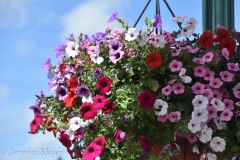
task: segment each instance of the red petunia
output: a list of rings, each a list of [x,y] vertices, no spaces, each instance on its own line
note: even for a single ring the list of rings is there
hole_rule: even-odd
[[[41,121],[41,118],[38,116],[36,116],[36,118],[35,116],[33,120],[30,124],[30,133],[33,134],[34,134],[36,130],[37,130],[39,125],[40,125]]]
[[[64,100],[65,106],[68,108],[72,108],[72,106],[76,104],[77,99],[77,95],[74,91],[70,91],[69,93],[68,91],[68,95]]]
[[[90,119],[94,118],[97,114],[97,110],[95,109],[93,104],[89,102],[85,102],[81,105],[80,112],[81,116],[85,119],[87,120]]]
[[[236,45],[236,41],[232,39],[228,38],[226,39],[225,39],[221,41],[220,42],[220,47],[221,49],[226,48],[228,48],[226,49],[230,52],[228,53],[233,53],[235,50]]]
[[[155,52],[151,52],[146,58],[146,64],[151,68],[157,68],[161,66],[162,62],[162,55],[159,53]]]
[[[66,65],[64,61],[63,62],[63,63],[59,65],[59,69],[61,73],[62,78],[65,74]]]
[[[78,77],[71,77],[66,83],[67,85],[70,89],[70,91],[76,91],[76,87],[80,86],[80,84],[78,80]]]
[[[145,109],[150,110],[154,107],[154,102],[155,104],[156,99],[155,95],[151,92],[149,91],[145,91],[141,93],[138,98],[138,102],[139,102],[141,107]]]
[[[102,148],[98,145],[97,145],[94,143],[90,143],[90,144],[85,150],[83,153],[83,159],[86,160],[93,160],[101,154],[102,150]]]
[[[102,151],[105,149],[106,140],[105,139],[103,136],[100,136],[91,143],[94,143],[97,145],[100,146]]]
[[[206,48],[214,46],[213,45],[214,37],[213,39],[213,34],[210,32],[204,32],[199,39],[200,46],[203,48]]]
[[[230,38],[230,31],[225,29],[220,29],[220,31],[217,35],[217,36],[215,40],[217,42],[221,42],[223,40]]]
[[[111,90],[112,81],[108,78],[106,77],[100,77],[97,82],[96,87],[97,91],[98,90],[103,94],[105,94]]]
[[[107,100],[103,108],[104,109],[102,109],[104,114],[109,114],[114,108],[114,104],[111,100]]]
[[[107,100],[105,96],[96,95],[93,99],[93,102],[94,106],[98,109],[102,109],[104,106]]]
[[[62,132],[61,131],[59,140],[66,148],[70,148],[72,144],[71,143],[69,135],[66,134]]]
[[[140,140],[141,138],[140,143],[142,147],[145,151],[150,152],[151,148],[151,141],[148,137],[142,136],[140,136]]]

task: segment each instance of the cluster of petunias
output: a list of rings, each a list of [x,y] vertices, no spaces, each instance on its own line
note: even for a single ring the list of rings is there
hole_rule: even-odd
[[[58,45],[53,51],[61,60],[58,65],[53,65],[48,57],[43,65],[42,70],[48,72],[49,85],[48,89],[52,91],[54,95],[46,97],[42,91],[38,97],[35,105],[31,106],[35,117],[30,125],[32,134],[46,130],[52,132],[66,148],[72,158],[82,158],[86,160],[92,160],[99,156],[105,159],[112,159],[117,156],[123,159],[146,159],[152,156],[150,152],[155,144],[162,143],[167,144],[163,149],[167,158],[177,160],[181,148],[174,142],[175,136],[186,137],[192,147],[192,151],[201,154],[205,153],[209,160],[216,159],[219,152],[225,158],[229,158],[229,153],[233,156],[240,152],[239,143],[234,141],[235,137],[240,142],[240,71],[238,61],[240,60],[239,51],[236,47],[240,39],[240,32],[230,31],[219,25],[217,31],[206,31],[200,36],[193,32],[198,22],[193,18],[188,19],[181,31],[171,33],[164,31],[159,34],[153,34],[154,28],[159,28],[162,24],[160,16],[156,14],[153,21],[145,20],[147,29],[142,31],[129,27],[123,20],[117,18],[117,12],[110,17],[108,21],[118,20],[125,29],[115,29],[107,28],[105,32],[98,32],[90,36],[81,33],[77,41],[73,35],[66,38],[65,44]],[[172,18],[175,23],[182,23],[187,16],[180,16]],[[177,40],[179,34],[184,36],[187,40]],[[159,135],[162,136],[159,142]],[[203,148],[204,144],[208,149]]]

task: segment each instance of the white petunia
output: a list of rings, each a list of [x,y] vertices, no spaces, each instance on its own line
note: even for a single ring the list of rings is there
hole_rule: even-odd
[[[198,145],[194,145],[192,151],[193,152],[197,153],[198,154],[199,154],[199,150],[197,146]]]
[[[155,102],[154,106],[155,108],[155,115],[160,116],[162,116],[166,114],[167,113],[168,105],[166,102],[161,99],[157,99]]]
[[[194,107],[194,109],[198,107],[205,108],[207,108],[207,106],[209,102],[207,98],[205,96],[201,95],[196,95],[192,102],[192,103]]]
[[[226,122],[222,122],[219,116],[218,116],[214,119],[213,120],[214,122],[217,127],[218,130],[226,129]]]
[[[95,50],[95,52],[91,54],[90,55],[91,60],[95,63],[100,64],[105,60],[101,57],[99,57],[100,50]]]
[[[190,83],[192,80],[192,78],[188,76],[185,75],[186,71],[186,69],[185,68],[181,68],[181,70],[179,74],[179,75],[181,78],[181,80],[185,83]]]
[[[197,23],[196,19],[192,18],[190,18],[187,22],[186,20],[186,25],[191,25],[195,28],[197,24]]]
[[[147,34],[147,33],[148,32],[144,31],[142,32],[141,32],[140,36],[138,36],[136,40],[139,44],[141,46],[145,45],[146,43],[146,41],[147,43],[150,38]]]
[[[160,36],[158,36],[154,38],[155,40],[154,46],[157,47],[164,48],[166,43],[165,37],[163,36],[158,37]]]
[[[210,102],[212,106],[218,110],[219,111],[223,111],[225,108],[225,104],[220,100],[216,98],[212,98],[211,102]]]
[[[183,15],[174,17],[173,18],[172,20],[176,23],[183,22],[186,17],[187,19],[187,16],[186,15]]]
[[[193,133],[195,133],[201,130],[200,124],[198,120],[193,119],[192,118],[188,124],[188,129]]]
[[[135,28],[129,28],[126,35],[125,40],[130,41],[137,39],[138,35],[139,35],[139,31]]]
[[[75,131],[81,127],[81,123],[80,125],[81,120],[80,117],[74,117],[70,119],[70,128],[69,126],[70,130]]]
[[[193,34],[195,27],[191,25],[186,25],[186,26],[182,28],[181,35],[187,38],[191,36]]]
[[[206,143],[212,139],[212,136],[213,132],[211,128],[207,126],[203,127],[205,128],[200,132],[199,140],[204,143]]]
[[[192,117],[191,115],[192,119],[194,119],[198,121],[200,122],[198,123],[205,122],[208,120],[208,110],[205,108],[201,107],[197,107],[197,109],[196,107],[192,113]]]
[[[80,121],[80,123],[81,127],[85,128],[86,127],[93,121],[90,120],[86,120],[85,122],[82,118]]]
[[[207,153],[207,159],[210,160],[217,160],[217,156],[213,153]]]
[[[67,46],[66,49],[66,54],[68,54],[70,56],[74,57],[79,54],[78,53],[79,44],[77,42],[71,41],[70,41]]]
[[[221,152],[225,150],[226,143],[224,139],[219,137],[214,137],[210,142],[210,146],[213,151],[217,152]]]
[[[91,94],[87,99],[84,95],[82,98],[82,103],[86,102],[90,102],[93,103],[93,100]]]
[[[240,83],[236,83],[238,84],[234,86],[232,90],[234,91],[232,92],[240,91]]]

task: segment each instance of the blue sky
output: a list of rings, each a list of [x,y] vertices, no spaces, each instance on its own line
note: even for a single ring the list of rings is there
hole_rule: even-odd
[[[109,26],[116,27],[121,27],[115,22],[109,24],[106,21],[113,12],[119,11],[119,17],[124,17],[125,21],[133,25],[148,0],[71,0],[67,1],[55,0],[0,0],[0,74],[0,148],[0,159],[21,160],[28,160],[32,159],[39,160],[43,159],[54,160],[58,158],[50,155],[41,155],[41,149],[54,152],[58,151],[64,160],[70,159],[66,150],[57,139],[55,139],[51,133],[44,135],[43,134],[33,135],[27,134],[30,128],[29,125],[33,118],[33,112],[27,108],[35,102],[35,95],[40,93],[40,91],[44,91],[47,96],[53,94],[47,90],[48,84],[47,73],[40,70],[46,57],[50,57],[55,64],[59,61],[51,50],[61,43],[64,43],[65,37],[72,33],[77,37],[79,33],[92,34],[96,32],[103,31]],[[180,15],[184,14],[190,17],[194,17],[198,22],[198,24],[195,32],[201,32],[202,28],[201,9],[201,0],[196,0],[192,1],[186,0],[168,0],[169,4],[176,15]],[[178,26],[172,21],[172,17],[162,0],[160,0],[161,15],[163,23],[163,30],[172,31],[178,29]],[[152,0],[143,17],[139,22],[137,26],[138,29],[144,29],[144,23],[143,19],[147,14],[149,19],[153,19],[155,12],[155,0]],[[37,151],[38,156],[20,155],[21,151],[29,151]],[[240,30],[240,20],[235,16],[235,29]],[[11,155],[12,151],[19,151],[17,155]],[[240,1],[235,1],[235,7],[240,5]],[[6,154],[1,155],[4,149]],[[236,16],[238,11],[235,9]]]

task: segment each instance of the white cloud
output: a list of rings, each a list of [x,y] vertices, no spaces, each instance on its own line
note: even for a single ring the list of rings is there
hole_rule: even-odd
[[[28,16],[28,12],[27,10],[28,6],[33,0],[12,0],[1,0],[0,3],[0,29],[3,28],[11,27],[16,28],[20,28],[24,26],[27,22]]]
[[[113,27],[121,27],[121,25],[117,23],[113,22],[109,24],[109,23],[106,22],[113,12],[118,11],[120,12],[121,9],[129,7],[129,3],[131,3],[127,0],[110,0],[112,1],[106,0],[93,0],[89,1],[85,1],[81,3],[70,11],[69,13],[64,16],[62,21],[64,29],[61,35],[61,39],[62,39],[68,36],[69,34],[74,33],[75,38],[76,37],[81,33],[86,34],[90,34],[90,35],[96,32],[104,32],[106,28],[110,26]]]
[[[8,97],[10,94],[10,89],[5,85],[0,84],[0,100],[2,100],[8,98]]]

